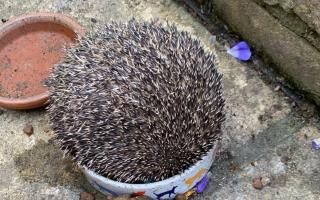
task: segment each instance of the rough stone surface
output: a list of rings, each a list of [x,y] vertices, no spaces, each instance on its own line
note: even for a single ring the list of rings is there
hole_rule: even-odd
[[[313,4],[308,0],[301,0],[299,4],[295,4],[295,6],[287,8],[283,2],[279,2],[278,0],[274,1],[269,1],[253,0],[261,6],[274,17],[284,26],[293,32],[298,36],[303,38],[313,46],[320,52],[320,35],[316,25],[313,24],[318,24],[320,20],[319,16],[320,8],[320,3]],[[302,16],[294,10],[301,10],[300,6],[308,10],[304,13],[309,17]]]
[[[266,3],[270,5],[278,5],[282,7],[285,11],[289,12],[293,12],[297,15],[306,23],[312,28],[315,29],[320,35],[320,1],[316,0],[262,0]]]
[[[317,49],[288,29],[280,24],[278,21],[265,10],[253,1],[249,0],[236,0],[232,1],[214,0],[212,2],[214,9],[221,18],[226,22],[238,33],[245,39],[251,43],[257,50],[264,52],[276,66],[278,71],[284,75],[289,80],[298,88],[319,105],[320,105],[320,83],[318,78],[320,73],[320,53]]]
[[[111,20],[126,20],[133,16],[139,19],[149,19],[155,17],[177,23],[179,28],[189,31],[201,40],[207,47],[217,54],[218,69],[224,76],[223,80],[226,103],[227,120],[224,129],[225,134],[222,143],[222,148],[213,166],[211,180],[204,193],[195,197],[194,199],[238,200],[243,199],[304,199],[317,200],[320,196],[320,156],[319,151],[313,151],[310,146],[312,139],[320,137],[319,129],[320,124],[317,118],[311,117],[307,120],[299,116],[291,107],[291,102],[279,91],[274,90],[275,86],[266,85],[253,68],[260,67],[259,61],[252,64],[238,62],[226,53],[227,46],[218,39],[212,46],[210,42],[211,34],[180,6],[170,0],[129,0],[34,0],[0,0],[0,18],[5,18],[33,11],[57,11],[69,14],[75,18],[88,29],[94,29],[94,24],[102,24]],[[107,198],[92,188],[70,160],[64,158],[58,148],[50,143],[53,133],[49,128],[48,118],[44,109],[32,111],[14,111],[4,110],[0,118],[0,199],[7,200],[22,200],[59,199],[78,200],[81,192],[86,191],[94,195],[96,200],[103,200]],[[261,190],[257,190],[252,187],[252,180],[257,177],[266,177],[270,178],[270,184]],[[26,123],[33,124],[35,132],[30,137],[20,133]],[[291,160],[286,164],[281,161],[282,156],[288,156]],[[228,170],[232,163],[238,166],[235,170]],[[93,23],[90,18],[95,18],[97,22]]]

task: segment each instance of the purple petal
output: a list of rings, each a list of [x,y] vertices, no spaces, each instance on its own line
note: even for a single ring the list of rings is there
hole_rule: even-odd
[[[320,148],[320,138],[312,140],[312,149],[317,150],[319,150]]]
[[[202,193],[208,184],[209,180],[208,176],[204,176],[204,177],[197,185],[197,191],[198,193]]]
[[[249,46],[246,42],[242,41],[243,42],[240,42],[230,49],[227,52],[234,57],[240,60],[245,61],[249,60],[252,54]]]

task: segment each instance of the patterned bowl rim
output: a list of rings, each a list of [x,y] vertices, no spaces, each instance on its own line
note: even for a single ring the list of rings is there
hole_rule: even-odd
[[[183,172],[182,174],[176,175],[164,180],[150,183],[134,184],[129,183],[125,183],[113,180],[110,179],[100,175],[90,170],[85,167],[80,166],[81,169],[85,171],[85,173],[94,178],[98,179],[105,184],[113,185],[113,186],[121,188],[142,189],[150,189],[154,188],[161,187],[168,184],[179,181],[181,177],[186,177],[191,173],[197,168],[203,164],[206,160],[210,159],[214,160],[214,154],[216,151],[218,145],[215,143],[212,149],[195,164],[188,169]]]

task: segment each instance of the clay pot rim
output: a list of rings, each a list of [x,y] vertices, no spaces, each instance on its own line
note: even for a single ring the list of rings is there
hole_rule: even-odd
[[[24,24],[28,23],[32,24],[33,23],[46,22],[51,23],[55,23],[61,25],[70,30],[80,37],[85,35],[85,31],[83,27],[70,17],[66,15],[58,13],[40,12],[34,12],[30,13],[11,18],[6,22],[2,24],[0,22],[0,38],[7,34],[11,31],[19,27]],[[0,96],[0,107],[19,110],[22,109],[30,109],[37,108],[43,106],[48,103],[49,95],[50,95],[49,90],[40,94],[29,97],[21,98],[9,98]]]

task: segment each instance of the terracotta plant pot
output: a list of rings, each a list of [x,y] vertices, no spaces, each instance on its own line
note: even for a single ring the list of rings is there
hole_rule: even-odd
[[[61,14],[47,13],[33,13],[14,18],[3,24],[0,24],[0,106],[9,109],[30,109],[44,106],[47,102],[49,95],[48,89],[44,86],[44,82],[50,73],[54,65],[62,60],[64,53],[63,48],[75,42],[78,35],[84,35],[84,29],[76,22],[72,19]]]

